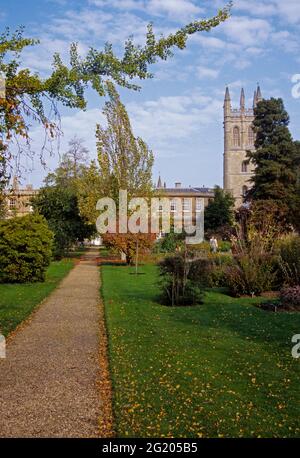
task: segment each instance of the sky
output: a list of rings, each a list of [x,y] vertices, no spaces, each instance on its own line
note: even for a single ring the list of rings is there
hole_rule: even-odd
[[[252,107],[254,89],[259,81],[264,98],[282,97],[291,120],[290,127],[294,138],[300,140],[300,98],[294,97],[299,93],[292,90],[298,75],[300,80],[300,0],[235,0],[231,19],[209,32],[199,33],[190,38],[185,50],[175,50],[174,57],[151,68],[155,78],[140,83],[142,89],[138,92],[126,89],[119,91],[129,113],[135,135],[142,137],[153,151],[155,156],[154,181],[160,174],[169,187],[180,181],[185,186],[207,186],[222,185],[223,165],[223,105],[225,86],[229,86],[234,107],[238,105],[241,88],[245,87],[247,106]],[[28,67],[44,76],[50,72],[53,53],[60,52],[64,61],[68,60],[68,50],[71,42],[77,42],[83,56],[90,46],[101,49],[106,41],[112,42],[116,52],[121,54],[126,38],[132,35],[136,43],[143,43],[148,22],[152,22],[156,33],[165,35],[196,19],[212,17],[227,1],[217,0],[46,0],[7,1],[0,0],[0,28],[24,26],[26,35],[40,40],[40,44],[25,51],[22,58],[22,65]],[[95,136],[95,124],[104,122],[102,111],[105,99],[89,91],[88,106],[85,112],[60,107],[63,134],[58,152],[46,159],[46,168],[41,167],[38,159],[25,161],[26,171],[24,182],[40,186],[45,175],[58,164],[60,154],[67,149],[68,141],[75,135],[83,139],[92,159],[96,157]],[[38,155],[43,139],[42,131],[33,124],[31,135],[34,147]]]

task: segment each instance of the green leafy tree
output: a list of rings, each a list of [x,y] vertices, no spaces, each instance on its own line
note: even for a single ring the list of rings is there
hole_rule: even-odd
[[[288,127],[289,123],[289,116],[285,109],[282,99],[276,99],[272,98],[269,100],[262,100],[255,109],[255,119],[253,123],[256,134],[255,150],[247,153],[249,160],[254,164],[255,170],[252,180],[253,185],[248,193],[247,198],[253,201],[269,201],[277,207],[277,214],[282,214],[284,220],[288,223],[292,223],[297,199],[298,183],[299,146],[293,140]]]
[[[77,242],[81,242],[86,238],[93,236],[94,230],[91,225],[87,225],[84,219],[80,216],[79,211],[76,193],[73,189],[57,186],[46,186],[40,190],[39,194],[33,201],[33,207],[37,210],[39,214],[43,215],[47,221],[50,228],[54,233],[55,257],[61,257]]]
[[[214,199],[210,201],[205,210],[204,218],[205,226],[205,231],[212,231],[219,232],[223,228],[227,228],[232,226],[234,221],[234,206],[235,202],[234,199],[230,193],[223,190],[217,185],[214,190]]]
[[[94,162],[79,181],[79,203],[81,214],[93,224],[98,216],[96,209],[97,200],[103,197],[113,197],[118,209],[119,205],[119,190],[127,190],[128,200],[138,196],[150,198],[153,192],[152,177],[153,153],[142,139],[134,136],[128,114],[113,84],[107,82],[107,90],[109,97],[102,112],[106,118],[106,126],[97,125],[96,134],[98,158],[98,167]],[[131,263],[133,258],[133,249],[137,252],[139,247],[150,247],[153,242],[153,236],[146,234],[120,234],[117,227],[117,234],[103,234],[104,241],[109,246],[125,253],[127,261]],[[91,183],[95,184],[94,188],[90,194]]]
[[[166,37],[156,37],[150,23],[146,35],[146,44],[142,46],[136,46],[131,38],[126,41],[123,56],[119,57],[114,53],[112,45],[108,42],[102,50],[91,48],[83,59],[79,54],[77,44],[73,43],[70,48],[70,64],[66,65],[58,53],[54,55],[51,74],[46,79],[22,66],[21,56],[24,50],[28,47],[37,45],[39,41],[24,37],[23,27],[12,33],[8,28],[0,35],[0,72],[6,79],[6,96],[0,98],[0,182],[3,178],[5,169],[11,158],[11,152],[8,147],[14,139],[20,137],[24,139],[26,144],[30,144],[29,130],[32,120],[41,123],[45,130],[46,134],[53,138],[59,131],[58,125],[55,121],[58,116],[58,104],[62,104],[68,107],[82,109],[86,107],[85,93],[87,88],[92,88],[100,96],[105,95],[105,84],[107,80],[113,81],[118,85],[132,89],[140,89],[137,85],[132,83],[133,78],[144,79],[152,77],[147,67],[156,63],[159,59],[166,60],[171,56],[174,48],[184,49],[189,36],[202,31],[206,32],[217,26],[230,16],[231,3],[212,18],[193,22]],[[54,114],[54,121],[47,116],[45,108],[50,105]]]
[[[120,98],[114,86],[108,82],[107,87],[109,96],[109,100],[105,105],[103,112],[107,121],[107,127],[103,127],[99,123],[96,130],[97,148],[100,171],[103,183],[103,189],[107,196],[111,196],[117,200],[120,189],[126,189],[128,193],[129,198],[136,195],[147,196],[152,192],[152,169],[154,158],[152,151],[148,148],[147,144],[139,137],[136,138],[133,133],[129,117],[125,107],[121,102]]]
[[[95,232],[95,225],[88,224],[87,222],[80,214],[78,203],[78,197],[77,184],[81,173],[83,173],[83,166],[79,167],[80,161],[75,167],[74,159],[64,156],[62,162],[55,172],[46,177],[46,186],[40,190],[39,194],[34,199],[32,203],[35,210],[45,217],[50,227],[54,233],[55,253],[55,257],[60,257],[77,242],[81,242],[86,238],[90,238]]]
[[[88,224],[94,225],[97,217],[96,208],[96,204],[100,197],[104,195],[103,190],[102,192],[103,185],[99,167],[94,159],[90,164],[90,165],[84,168],[83,169],[79,179],[78,178],[76,183],[77,189],[78,203],[80,211],[80,214],[84,217]]]
[[[300,143],[299,141],[295,141],[296,155],[295,163],[296,181],[296,192],[290,204],[290,210],[289,214],[291,222],[295,230],[299,233],[300,233]]]
[[[96,130],[98,165],[94,162],[87,168],[78,182],[79,196],[79,203],[81,214],[93,224],[98,216],[96,210],[96,204],[99,198],[107,196],[113,198],[118,206],[119,189],[127,190],[129,199],[133,196],[151,197],[153,191],[152,176],[152,168],[154,160],[153,153],[142,139],[134,136],[128,114],[115,88],[111,83],[107,83],[107,89],[110,100],[106,102],[103,112],[106,118],[107,126],[97,125]]]

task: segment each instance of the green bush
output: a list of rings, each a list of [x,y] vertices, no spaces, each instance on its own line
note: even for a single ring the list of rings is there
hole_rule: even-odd
[[[208,241],[204,241],[198,244],[189,245],[189,251],[197,253],[199,255],[205,255],[210,252],[210,245]]]
[[[179,255],[167,257],[159,263],[162,290],[161,299],[163,304],[175,306],[187,306],[201,304],[203,301],[203,293],[201,285],[203,281],[204,271],[206,268],[206,263],[201,260],[195,260],[188,258],[183,254],[177,254]]]
[[[296,286],[283,288],[280,293],[280,297],[281,303],[282,304],[284,308],[292,310],[300,310],[300,286],[298,285]]]
[[[228,287],[227,280],[227,268],[236,264],[232,256],[226,255],[215,254],[210,256],[208,260],[211,264],[209,271],[208,280],[207,286],[212,287]]]
[[[234,264],[226,268],[226,284],[234,296],[251,295],[258,295],[264,292],[272,290],[276,284],[277,276],[274,259],[272,256],[263,255],[259,256],[254,256],[250,254],[245,254],[241,256],[236,256]]]
[[[228,241],[223,241],[219,242],[219,251],[223,253],[227,253],[231,251],[231,243]]]
[[[283,285],[291,286],[295,286],[300,284],[300,236],[288,236],[278,242],[279,258],[279,282]]]
[[[159,240],[154,244],[153,251],[155,253],[174,253],[179,250],[183,249],[184,245],[184,240],[185,236],[183,233],[179,234],[174,233],[173,229],[171,232],[166,234]]]
[[[19,283],[45,281],[45,273],[46,269],[50,263],[52,252],[53,233],[49,229],[46,221],[42,216],[36,215],[25,215],[27,216],[13,218],[8,220],[0,221],[0,283]]]

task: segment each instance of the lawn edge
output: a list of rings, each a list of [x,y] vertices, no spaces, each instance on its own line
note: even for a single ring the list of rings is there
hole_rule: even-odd
[[[101,415],[99,417],[99,428],[101,437],[110,438],[116,437],[115,424],[115,419],[113,405],[113,393],[111,373],[111,368],[109,354],[109,343],[105,309],[105,303],[102,291],[103,280],[102,275],[102,269],[100,265],[99,271],[100,285],[99,291],[100,299],[98,307],[99,313],[99,356],[98,358],[100,371],[97,384],[99,389],[102,405]]]
[[[10,344],[11,342],[18,333],[25,327],[29,325],[34,318],[36,314],[48,298],[52,297],[51,296],[57,289],[74,268],[76,264],[73,259],[69,258],[65,258],[68,262],[70,259],[73,263],[72,267],[70,269],[67,273],[67,274],[62,277],[55,286],[53,290],[47,295],[35,306],[27,317],[17,325],[17,327],[9,333],[6,337],[6,345]]]

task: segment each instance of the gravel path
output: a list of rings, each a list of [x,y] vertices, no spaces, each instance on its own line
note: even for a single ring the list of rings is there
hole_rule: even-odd
[[[98,363],[99,351],[99,271],[95,261],[97,251],[91,249],[34,314],[31,321],[19,330],[9,343],[7,350],[7,358],[0,360],[0,437],[97,437],[99,433],[99,414],[102,406],[97,385],[99,377],[99,367]]]

